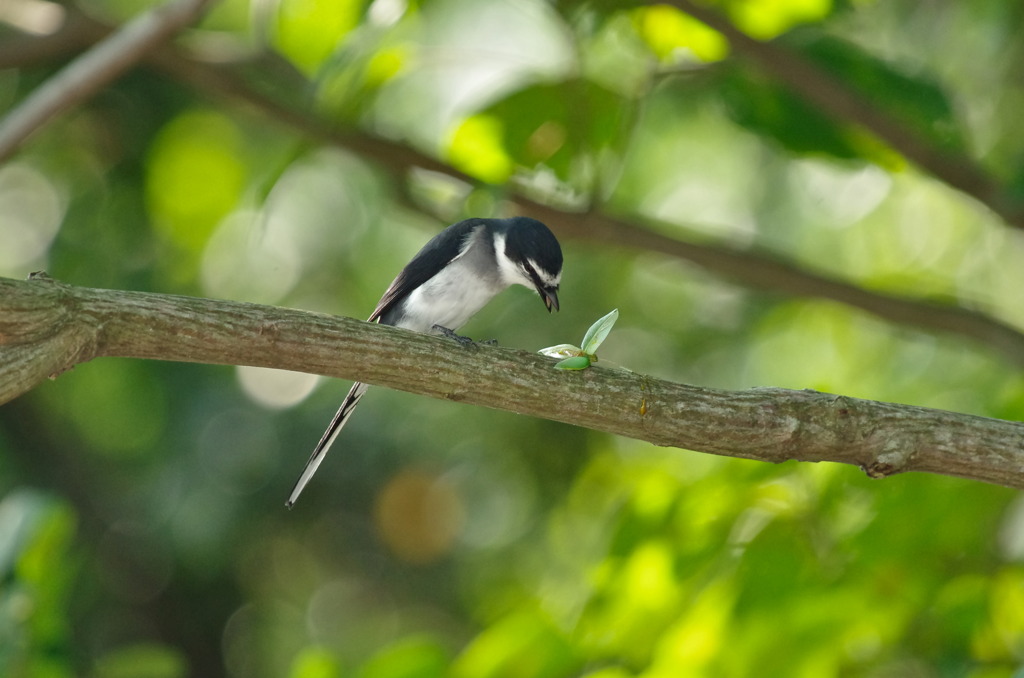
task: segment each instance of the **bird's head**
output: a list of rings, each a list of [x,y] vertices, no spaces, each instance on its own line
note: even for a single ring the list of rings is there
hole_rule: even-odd
[[[562,271],[563,257],[558,240],[542,222],[526,217],[495,220],[495,252],[503,278],[509,284],[519,284],[536,290],[549,311],[559,309],[558,292]]]

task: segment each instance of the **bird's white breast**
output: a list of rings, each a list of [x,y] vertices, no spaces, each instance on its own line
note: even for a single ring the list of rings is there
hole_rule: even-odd
[[[434,325],[440,325],[452,330],[457,330],[494,297],[508,286],[494,275],[482,275],[472,257],[459,257],[432,278],[411,293],[404,303],[403,313],[397,324],[401,327],[421,332],[429,333]]]

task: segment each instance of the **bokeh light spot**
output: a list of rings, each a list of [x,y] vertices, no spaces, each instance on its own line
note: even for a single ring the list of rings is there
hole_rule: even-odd
[[[397,557],[412,563],[424,564],[436,561],[448,552],[462,529],[465,519],[465,511],[461,500],[450,483],[422,471],[406,470],[393,477],[379,493],[374,509],[374,517],[378,535]]]
[[[448,156],[453,165],[468,174],[488,182],[497,183],[505,181],[512,173],[513,163],[503,146],[504,129],[502,121],[493,116],[480,114],[469,117],[456,127],[450,138],[448,149]]]
[[[0,248],[0,273],[23,276],[25,267],[39,265],[58,231],[63,217],[64,208],[56,188],[41,173],[26,165],[14,163],[0,169]]]
[[[245,366],[237,366],[236,376],[245,394],[258,404],[273,409],[283,409],[291,407],[303,401],[314,389],[320,379],[317,375],[282,370]]]
[[[192,252],[198,252],[218,222],[237,204],[246,181],[247,169],[242,157],[243,141],[238,127],[226,116],[210,111],[190,111],[179,116],[163,128],[153,145],[147,164],[147,196],[158,229],[173,242]]]
[[[164,430],[167,416],[167,401],[160,384],[152,373],[136,362],[121,361],[117,365],[105,364],[94,369],[78,371],[69,389],[68,404],[78,432],[91,448],[102,453],[121,456],[140,457],[153,454],[156,449],[155,444]],[[132,412],[132,417],[111,415],[111,412]]]

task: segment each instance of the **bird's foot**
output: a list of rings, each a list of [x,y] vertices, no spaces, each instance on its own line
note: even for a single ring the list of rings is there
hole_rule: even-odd
[[[497,342],[496,338],[478,342],[468,337],[460,335],[450,329],[440,325],[435,325],[431,328],[436,332],[459,343],[462,347],[469,347],[475,345],[497,346]]]
[[[434,331],[442,335],[455,341],[464,347],[468,347],[474,344],[474,342],[471,338],[464,336],[458,334],[449,328],[435,324],[432,328]]]

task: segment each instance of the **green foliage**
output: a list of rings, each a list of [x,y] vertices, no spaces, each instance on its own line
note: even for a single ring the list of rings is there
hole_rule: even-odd
[[[551,623],[544,614],[523,609],[498,620],[477,636],[464,650],[451,666],[451,675],[457,678],[553,678],[569,674],[577,664],[572,647],[561,630]]]
[[[153,644],[141,644],[120,648],[99,658],[94,673],[97,678],[177,678],[188,675],[186,664],[178,652],[162,646]]]
[[[148,198],[156,227],[168,238],[189,252],[198,252],[209,239],[217,223],[237,205],[246,181],[247,166],[239,156],[242,150],[242,141],[237,128],[226,115],[212,111],[185,112],[163,128],[153,144],[148,163]]]
[[[586,178],[601,151],[620,142],[624,135],[628,104],[624,98],[590,81],[576,80],[551,84],[540,84],[519,90],[488,108],[484,114],[509,123],[502,140],[503,146],[517,165],[529,169],[544,166],[553,171],[558,178],[572,185],[587,186]]]
[[[739,124],[753,132],[775,140],[788,150],[800,154],[826,154],[843,159],[856,159],[872,153],[876,148],[864,143],[868,140],[857,136],[851,126],[834,120],[780,84],[744,69],[737,69],[722,81],[721,94],[730,116]]]
[[[462,121],[452,133],[447,151],[447,157],[454,167],[480,180],[492,183],[502,183],[509,179],[515,167],[514,163],[504,146],[505,127],[502,120],[494,116],[483,114],[476,114]]]
[[[343,675],[340,665],[335,656],[326,649],[317,647],[307,647],[297,656],[289,674],[289,678],[337,678]]]
[[[409,637],[401,640],[385,648],[364,664],[359,673],[359,678],[440,678],[449,675],[448,670],[450,659],[449,654],[441,644],[429,637]]]
[[[0,610],[0,666],[4,675],[17,676],[39,675],[66,676],[73,674],[67,608],[77,568],[72,542],[75,530],[74,512],[69,506],[50,497],[28,491],[10,493],[0,504]]]
[[[636,9],[633,16],[638,34],[660,60],[670,63],[675,60],[682,51],[704,62],[719,61],[728,54],[728,42],[721,34],[686,14],[668,5],[652,5]]]
[[[821,21],[830,15],[836,3],[831,0],[720,0],[717,4],[723,7],[739,28],[756,38],[764,40],[774,38],[801,24]]]
[[[16,678],[216,675],[307,678],[655,678],[685,676],[1012,678],[1024,663],[1024,500],[1003,488],[925,474],[870,481],[856,469],[826,464],[766,465],[657,447],[552,423],[373,389],[295,512],[280,509],[287,490],[348,385],[224,367],[98,359],[0,409],[0,675]],[[243,299],[365,317],[402,264],[438,229],[461,216],[505,214],[509,199],[524,195],[560,210],[611,215],[691,245],[747,243],[868,290],[954,302],[1024,328],[1020,234],[921,169],[910,173],[898,149],[803,99],[721,35],[673,6],[620,3],[282,0],[269,6],[233,0],[222,3],[177,47],[300,114],[314,114],[353,144],[339,147],[227,96],[211,96],[205,71],[138,69],[34,137],[0,172],[0,275],[22,277],[39,268],[75,284]],[[550,349],[584,367],[600,348],[639,373],[717,387],[783,386],[1024,420],[1024,379],[1015,365],[986,345],[881,321],[831,295],[815,300],[736,284],[665,253],[643,248],[642,230],[629,250],[566,237],[560,313],[548,315],[527,290],[510,290],[479,314],[465,332],[529,350],[574,336],[614,303],[631,321],[611,334],[612,314],[594,324],[581,344]],[[1024,197],[1020,3],[830,2],[826,0],[725,0],[711,4],[743,31],[818,68],[939,155],[981,165],[1009,205]],[[67,60],[67,54],[0,73],[0,109],[12,108]],[[404,165],[416,151],[430,154],[486,186]],[[94,0],[90,14],[126,19],[139,3]]]
[[[366,3],[362,0],[293,0],[278,4],[274,36],[274,46],[298,68],[310,75],[338,48],[347,33],[357,26]]]
[[[551,171],[562,181],[579,188],[588,188],[593,184],[601,153],[621,142],[629,116],[629,104],[624,98],[590,81],[575,80],[550,84],[538,84],[519,90],[460,123],[451,138],[448,154],[453,164],[474,177],[496,184],[507,180],[517,166],[533,171],[542,167]]]
[[[883,116],[887,116],[942,149],[962,151],[965,145],[950,103],[942,89],[929,79],[909,76],[880,59],[874,58],[850,43],[807,29],[795,33],[780,42],[791,47],[811,63],[858,93]],[[836,120],[785,86],[745,68],[729,71],[723,82],[722,94],[733,120],[754,132],[776,140],[789,150],[802,154],[823,153],[844,159],[866,159],[885,167],[899,168],[899,160],[892,150],[848,121]]]

